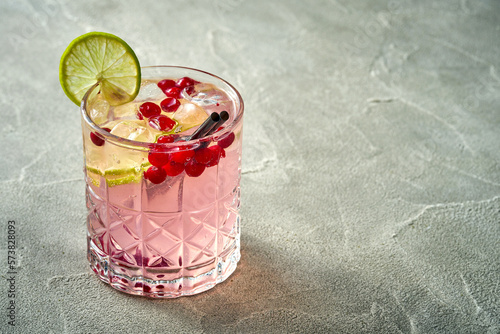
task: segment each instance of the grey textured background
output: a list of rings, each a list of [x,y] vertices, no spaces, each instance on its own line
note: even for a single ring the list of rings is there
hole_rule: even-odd
[[[0,274],[0,333],[327,333],[500,333],[500,2],[495,0],[429,1],[355,0],[307,1],[135,1],[3,0],[0,4],[0,102],[1,106],[0,137]],[[236,272],[228,281],[201,295],[173,300],[152,300],[124,295],[101,283],[89,270],[86,258],[84,189],[79,109],[66,98],[57,81],[60,55],[73,38],[93,30],[115,33],[129,42],[143,65],[181,65],[199,68],[221,76],[238,87],[246,103],[242,188],[242,259]],[[16,328],[7,325],[7,220],[16,220],[19,262],[16,279]]]

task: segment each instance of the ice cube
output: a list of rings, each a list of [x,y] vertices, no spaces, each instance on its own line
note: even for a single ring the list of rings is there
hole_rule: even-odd
[[[195,104],[191,103],[183,103],[179,108],[173,115],[173,119],[178,122],[178,127],[175,132],[182,132],[187,130],[195,126],[202,124],[208,116],[208,115],[203,108]]]
[[[137,118],[138,106],[136,103],[127,103],[125,104],[113,107],[111,111],[112,111],[113,117],[116,119],[128,119],[133,120]]]
[[[195,85],[195,92],[188,98],[191,102],[196,104],[202,107],[207,107],[216,105],[220,104],[230,99],[226,96],[223,92],[216,88],[213,84],[206,83],[203,83]]]
[[[141,142],[149,142],[151,143],[155,141],[156,137],[161,132],[150,128],[147,128],[144,121],[136,120],[137,121],[130,120],[122,121],[117,124],[112,128],[111,133],[120,137]]]
[[[136,98],[135,101],[139,102],[150,101],[155,101],[164,99],[166,96],[161,89],[157,86],[157,81],[143,80],[141,84],[141,87],[139,93]]]
[[[100,125],[107,121],[108,119],[108,115],[110,107],[109,103],[103,98],[102,99],[102,94],[100,94],[96,96],[96,98],[90,103],[89,114],[90,118],[97,124]]]

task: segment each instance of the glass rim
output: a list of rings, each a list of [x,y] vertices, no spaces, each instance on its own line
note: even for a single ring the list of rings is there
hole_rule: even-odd
[[[213,77],[214,78],[229,86],[229,88],[236,94],[236,101],[239,105],[238,109],[235,111],[235,115],[231,122],[226,122],[223,130],[217,132],[211,135],[187,141],[179,141],[172,143],[155,143],[141,142],[116,136],[105,130],[95,123],[88,114],[87,109],[87,102],[91,94],[98,85],[97,83],[90,87],[85,94],[80,105],[80,109],[83,119],[88,126],[106,141],[111,141],[112,143],[122,147],[148,151],[154,146],[160,145],[166,148],[175,147],[190,147],[204,141],[215,141],[219,138],[230,132],[241,122],[244,111],[244,103],[240,94],[236,88],[228,82],[220,77],[211,73],[201,70],[189,67],[170,65],[155,65],[151,66],[141,66],[141,75],[143,69],[156,69],[169,68],[182,69],[196,72]]]

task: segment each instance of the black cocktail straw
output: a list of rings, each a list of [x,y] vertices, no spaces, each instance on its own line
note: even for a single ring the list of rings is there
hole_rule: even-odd
[[[223,125],[229,118],[229,113],[226,111],[222,111],[219,115],[220,118],[218,122],[213,125],[208,132],[205,133],[205,136],[208,136],[212,134],[219,129],[219,127]]]
[[[220,118],[219,121],[214,124],[211,128],[205,135],[206,136],[208,136],[212,134],[219,129],[219,127],[223,125],[229,118],[229,113],[226,111],[222,111],[219,115]],[[200,144],[200,148],[207,147],[209,144],[209,142],[204,142]]]
[[[210,115],[199,127],[191,136],[188,140],[192,140],[197,139],[204,137],[212,131],[214,127],[218,124],[221,118],[220,117],[218,113],[214,112],[213,111]]]
[[[219,114],[220,118],[220,119],[214,127],[213,127],[211,132],[207,133],[207,135],[209,135],[216,131],[221,126],[229,119],[229,114],[227,111],[223,111]]]
[[[191,137],[189,140],[201,138],[212,134],[222,125],[229,119],[229,113],[226,111],[222,111],[219,115],[213,112],[210,116],[200,127]],[[210,143],[205,141],[201,143],[199,148],[207,147]],[[215,121],[216,117],[213,115],[216,114],[219,120]],[[202,128],[209,130],[203,130],[199,131]],[[198,131],[201,134],[197,135]]]

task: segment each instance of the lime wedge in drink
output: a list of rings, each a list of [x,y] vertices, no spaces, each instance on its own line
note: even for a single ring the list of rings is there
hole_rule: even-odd
[[[131,173],[141,173],[144,165],[149,164],[147,157],[149,153],[145,151],[133,150],[108,143],[100,147],[96,146],[89,141],[86,141],[84,146],[86,163],[87,169],[102,176],[115,175],[123,175]]]
[[[99,83],[99,90],[110,105],[120,105],[133,100],[139,92],[141,77],[140,64],[133,50],[120,38],[112,34],[100,32],[90,32],[79,37],[72,41],[63,54],[61,59],[59,76],[61,85],[65,93],[75,104],[80,105],[84,95],[94,84]]]
[[[137,183],[142,180],[142,173],[146,170],[152,165],[145,163],[141,170],[128,170],[128,171],[124,169],[120,170],[114,170],[112,174],[105,174],[104,177],[108,186],[110,187],[118,185],[130,183],[132,182]],[[100,187],[101,173],[96,171],[94,168],[87,166],[87,175],[95,186]]]
[[[99,188],[101,176],[105,179],[108,186],[113,186],[133,182],[139,182],[144,171],[151,166],[147,158],[147,152],[138,151],[134,151],[107,143],[101,147],[95,146],[91,142],[87,142],[85,146],[85,159],[87,175],[91,180],[93,184]]]

